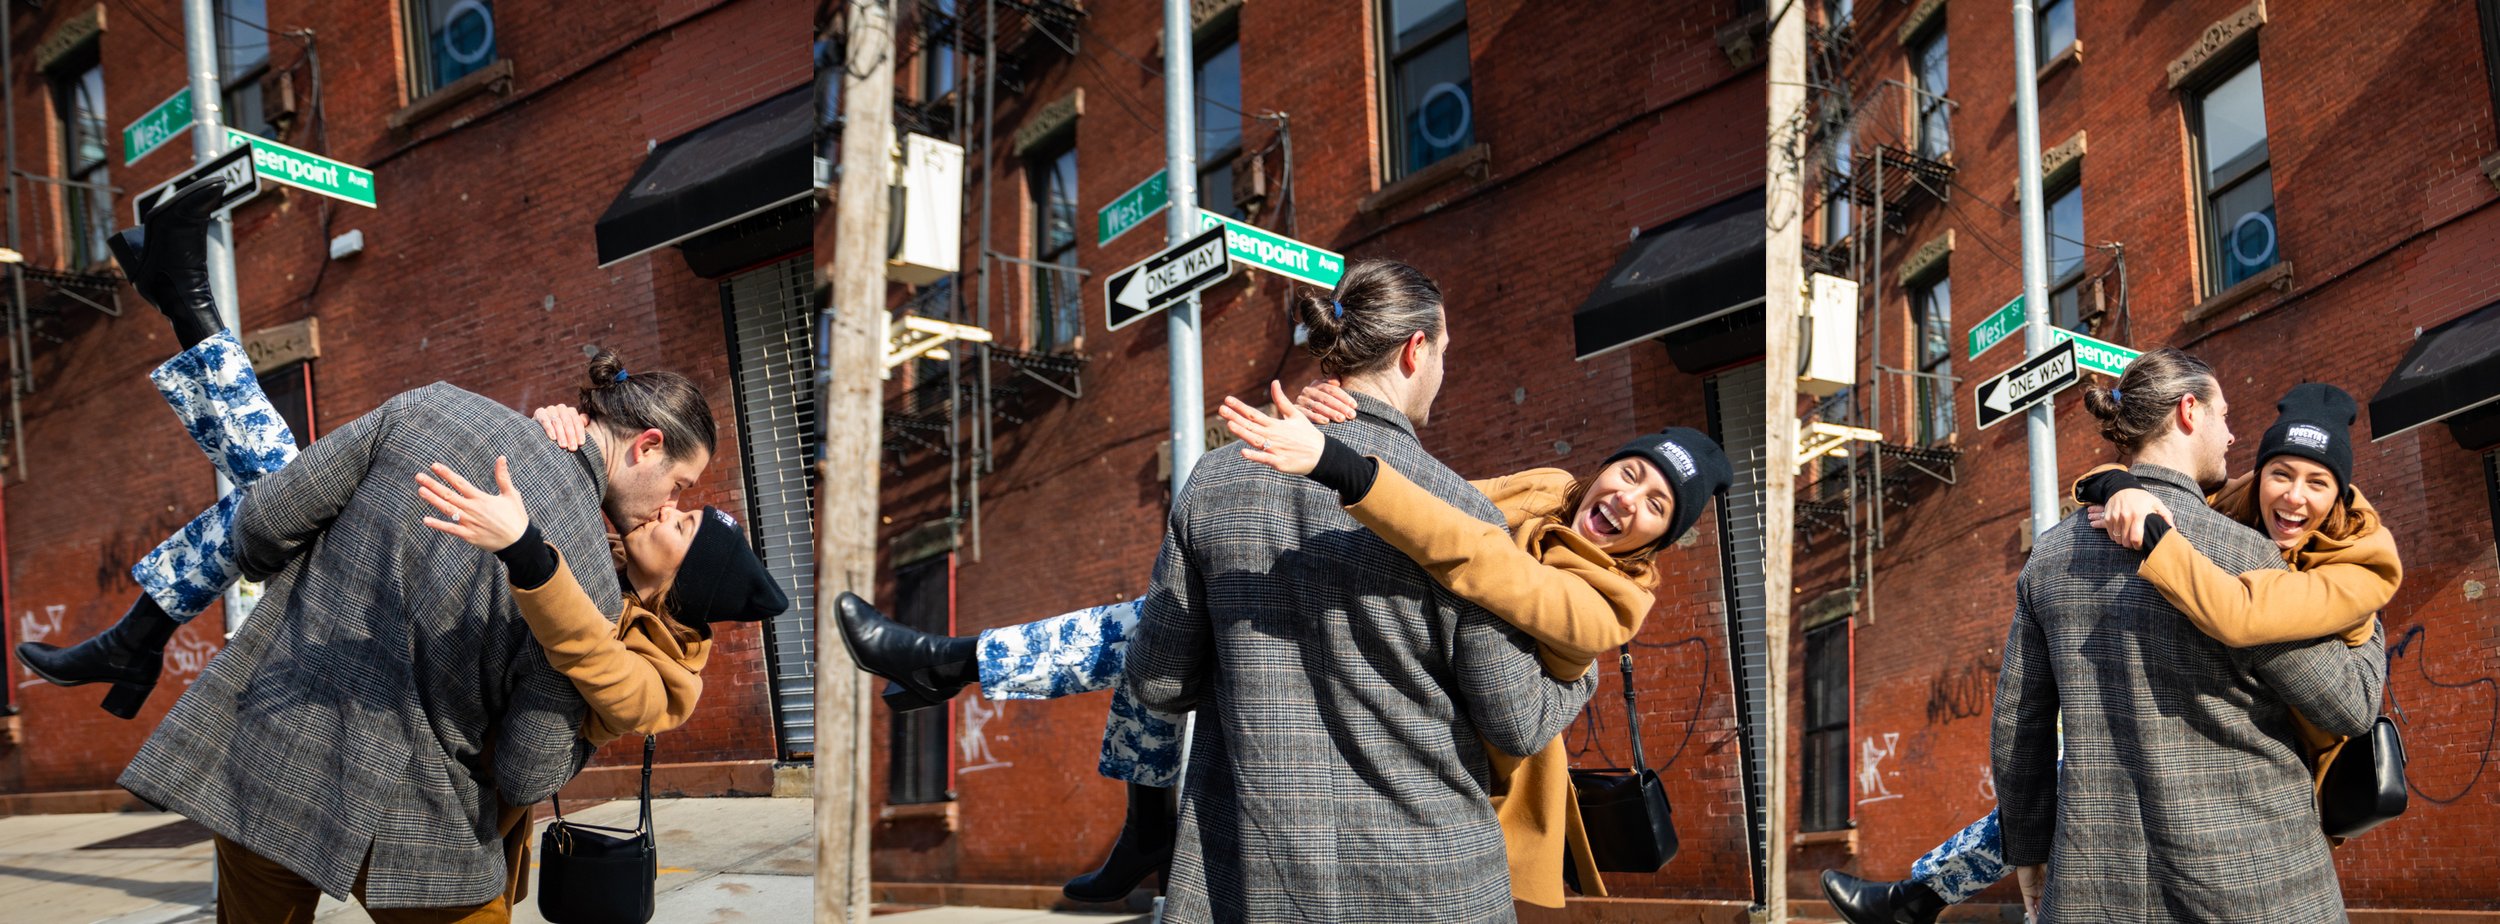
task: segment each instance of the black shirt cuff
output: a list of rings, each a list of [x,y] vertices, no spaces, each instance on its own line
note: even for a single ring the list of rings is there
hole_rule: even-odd
[[[2172,528],[2166,517],[2158,515],[2146,518],[2143,528],[2143,541],[2139,549],[2149,556]]]
[[[511,545],[494,553],[507,567],[512,585],[517,589],[532,590],[542,586],[554,575],[559,559],[552,547],[546,542],[537,526],[532,522],[522,536]]]
[[[2122,490],[2143,488],[2141,482],[2127,470],[2117,469],[2088,477],[2079,482],[2076,489],[2078,499],[2087,505],[2104,505],[2113,496]]]
[[[1343,505],[1350,506],[1361,502],[1369,493],[1377,477],[1377,462],[1332,437],[1325,436],[1321,457],[1307,477],[1338,492]]]

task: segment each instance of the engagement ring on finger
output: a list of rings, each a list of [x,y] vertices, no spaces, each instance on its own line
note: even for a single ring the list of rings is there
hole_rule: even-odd
[[[452,511],[449,515],[449,522],[455,525],[459,523],[461,519],[461,513],[458,511]]]

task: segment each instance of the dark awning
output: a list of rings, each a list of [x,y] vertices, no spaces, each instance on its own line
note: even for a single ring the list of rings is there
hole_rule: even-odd
[[[599,265],[607,266],[806,198],[811,194],[813,168],[811,142],[815,118],[810,87],[799,87],[656,146],[594,225]]]
[[[2373,440],[2380,440],[2500,400],[2500,303],[2495,303],[2422,333],[2376,394],[2370,399],[2369,412]]]
[[[1573,315],[1577,357],[1582,360],[1634,343],[1711,321],[1762,303],[1765,272],[1764,192],[1758,188],[1665,225],[1631,241],[1614,268]]]

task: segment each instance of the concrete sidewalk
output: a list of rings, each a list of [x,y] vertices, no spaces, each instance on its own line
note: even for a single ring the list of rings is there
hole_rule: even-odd
[[[210,907],[213,848],[205,839],[182,846],[93,848],[89,846],[158,829],[182,819],[171,814],[125,813],[0,817],[0,921],[51,924],[164,924],[214,920]],[[667,924],[725,921],[809,921],[813,915],[814,846],[811,800],[779,798],[654,799],[660,863],[655,921]],[[625,799],[570,813],[584,823],[631,828],[638,807]],[[359,906],[325,898],[316,919],[324,924],[371,921]],[[888,917],[893,920],[987,924],[1032,918],[915,918],[924,911]],[[515,923],[544,924],[533,900],[525,900],[512,916]]]

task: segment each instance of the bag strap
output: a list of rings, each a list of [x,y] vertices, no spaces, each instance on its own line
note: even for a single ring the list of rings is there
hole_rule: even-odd
[[[648,831],[652,829],[651,783],[656,746],[656,736],[646,736],[642,766],[639,798],[640,806],[640,825],[637,831]],[[550,796],[557,824],[564,823],[560,794]]]
[[[640,802],[640,830],[646,832],[653,830],[651,796],[651,782],[656,744],[656,736],[645,736],[645,743],[641,777]]]
[[[1623,682],[1631,747],[1633,752],[1633,762],[1636,770],[1645,772],[1649,769],[1646,764],[1637,713],[1636,696],[1633,679],[1633,667],[1630,647],[1627,643],[1621,647],[1619,661]]]

